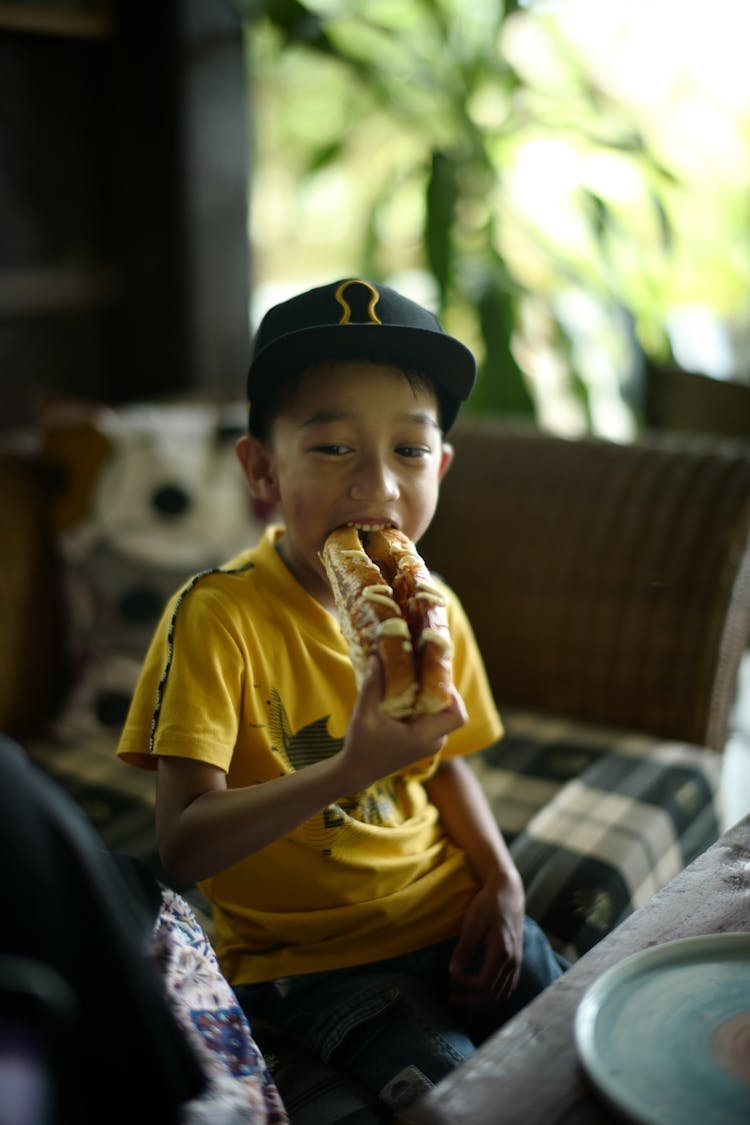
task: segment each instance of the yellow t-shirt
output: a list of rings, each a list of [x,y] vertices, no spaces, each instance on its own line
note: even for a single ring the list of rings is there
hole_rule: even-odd
[[[307,594],[283,564],[274,546],[284,529],[273,526],[258,545],[219,569],[196,576],[171,599],[150,646],[118,749],[119,756],[134,765],[155,769],[157,755],[198,759],[226,771],[228,787],[248,786],[291,772],[340,750],[357,691],[347,646],[335,619]],[[216,952],[225,976],[233,985],[353,965],[405,953],[455,935],[477,882],[464,855],[447,837],[422,783],[437,767],[439,756],[334,803],[286,836],[199,884],[213,906]],[[449,736],[441,754],[449,757],[477,751],[497,740],[502,729],[470,627],[456,597],[445,587],[454,646],[454,679],[468,709],[469,723]]]

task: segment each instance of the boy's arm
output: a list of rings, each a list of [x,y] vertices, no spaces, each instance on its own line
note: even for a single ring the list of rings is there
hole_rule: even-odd
[[[329,758],[272,780],[241,788],[227,788],[225,773],[217,767],[183,757],[159,757],[156,793],[156,828],[161,861],[174,876],[191,881],[206,879],[285,835],[335,801],[438,752],[448,734],[466,722],[466,711],[457,694],[452,707],[438,713],[422,715],[408,724],[385,716],[378,707],[383,695],[383,679],[379,661],[373,657],[353,712],[341,750]]]
[[[426,785],[428,795],[439,810],[442,822],[449,836],[466,854],[480,883],[480,888],[465,914],[458,942],[451,961],[450,971],[455,984],[462,991],[454,997],[455,1002],[471,1006],[485,1002],[488,995],[495,1000],[511,994],[518,982],[522,957],[525,899],[521,879],[506,845],[480,783],[464,760],[455,757],[443,762],[435,775]]]

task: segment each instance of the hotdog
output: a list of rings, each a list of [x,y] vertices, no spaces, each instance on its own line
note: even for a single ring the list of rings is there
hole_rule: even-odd
[[[361,530],[354,527],[341,527],[328,536],[320,556],[330,584],[358,684],[363,680],[368,660],[374,652],[380,657],[384,674],[383,711],[398,719],[441,710],[452,702],[452,648],[445,599],[410,539],[395,529]]]

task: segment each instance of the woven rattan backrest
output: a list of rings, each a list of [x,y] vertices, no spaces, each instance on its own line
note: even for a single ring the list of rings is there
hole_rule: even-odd
[[[569,440],[532,430],[520,432],[495,421],[462,420],[451,436],[457,459],[443,482],[439,511],[420,547],[427,560],[459,593],[475,628],[499,705],[533,708],[722,748],[726,735],[740,657],[750,641],[750,447],[688,438],[620,445],[591,438]]]

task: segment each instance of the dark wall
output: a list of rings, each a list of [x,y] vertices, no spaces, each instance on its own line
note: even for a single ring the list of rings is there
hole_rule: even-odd
[[[216,0],[118,0],[85,23],[61,13],[51,24],[0,18],[0,423],[6,428],[29,423],[43,395],[58,392],[114,403],[197,388],[234,396],[241,394],[249,347],[247,218],[248,126],[242,27],[230,6]]]

